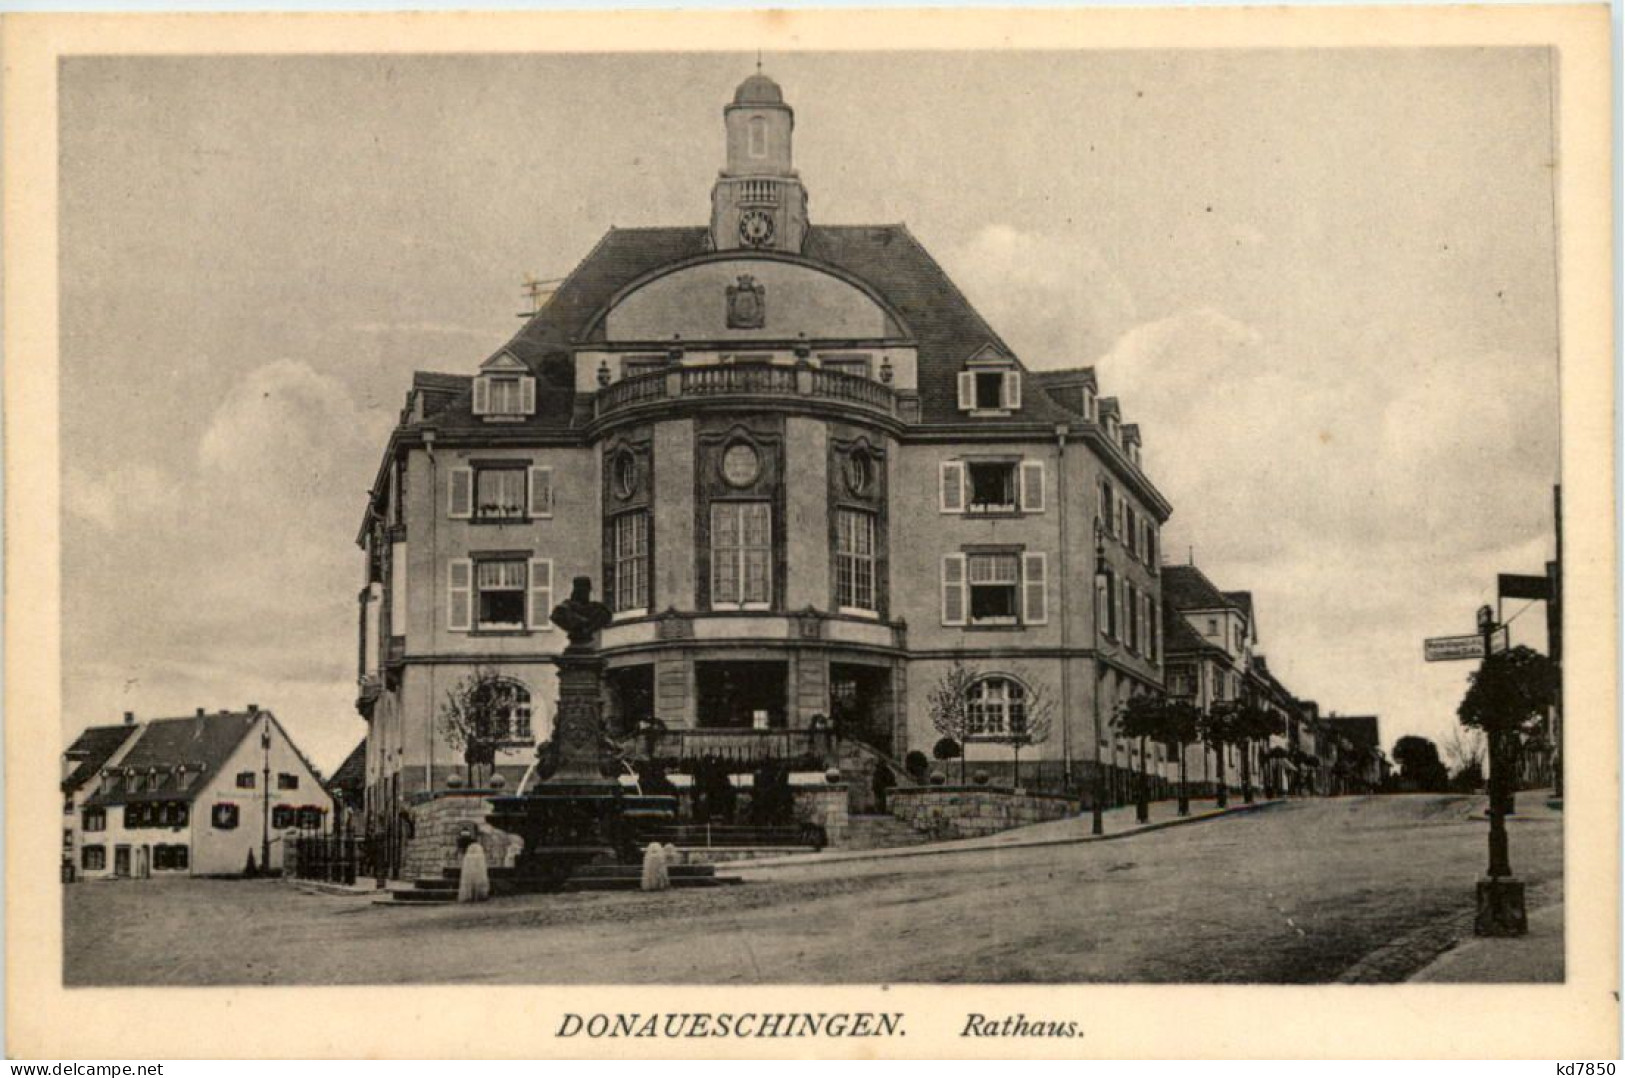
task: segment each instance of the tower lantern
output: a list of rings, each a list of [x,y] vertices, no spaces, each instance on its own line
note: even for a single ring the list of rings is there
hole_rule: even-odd
[[[785,103],[780,86],[759,70],[740,83],[730,104],[725,107],[726,163],[713,189],[712,242],[716,250],[753,249],[799,252],[807,229],[807,194],[792,163],[793,110]]]

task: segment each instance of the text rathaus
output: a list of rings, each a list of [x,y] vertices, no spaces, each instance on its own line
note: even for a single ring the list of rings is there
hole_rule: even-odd
[[[368,572],[360,598],[360,710],[369,723],[365,781],[374,818],[460,778],[464,763],[436,719],[450,689],[477,671],[501,684],[508,713],[494,768],[511,790],[548,736],[556,692],[554,659],[566,643],[547,615],[582,574],[615,613],[599,642],[608,669],[604,711],[611,736],[657,720],[675,774],[693,759],[780,760],[802,767],[828,729],[855,790],[872,774],[939,743],[930,698],[957,664],[969,708],[963,750],[972,768],[1008,776],[1012,756],[1001,739],[1037,697],[1053,704],[1053,729],[1019,756],[1023,786],[1087,792],[1099,768],[1131,762],[1110,721],[1122,698],[1163,684],[1159,530],[1171,508],[1141,468],[1140,432],[1097,387],[1094,372],[1054,356],[1018,357],[903,225],[819,225],[792,160],[793,113],[774,80],[753,73],[723,109],[727,160],[712,189],[709,225],[608,230],[514,338],[465,374],[417,373],[379,469],[360,534]]]

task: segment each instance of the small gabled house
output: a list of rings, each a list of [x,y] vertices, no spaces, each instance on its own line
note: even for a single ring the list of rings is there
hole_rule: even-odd
[[[280,864],[283,840],[302,832],[322,829],[331,810],[331,800],[319,775],[270,712],[251,705],[243,711],[210,713],[200,708],[193,716],[152,720],[133,727],[133,735],[94,772],[95,778],[84,785],[89,792],[77,805],[77,870],[83,878],[237,874],[243,870],[252,851],[256,864]]]
[[[81,829],[81,809],[85,802],[99,790],[99,777],[104,769],[118,763],[124,751],[133,743],[139,731],[135,725],[133,713],[126,711],[123,724],[86,728],[63,753],[63,778],[61,784],[64,817],[62,858],[65,864],[77,867],[80,863]]]

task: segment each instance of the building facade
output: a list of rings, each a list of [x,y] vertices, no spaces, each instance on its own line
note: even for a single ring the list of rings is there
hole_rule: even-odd
[[[359,535],[366,569],[359,605],[359,710],[369,723],[365,767],[368,811],[375,823],[392,818],[415,795],[442,788],[464,767],[439,718],[448,691],[471,682],[501,684],[507,705],[495,771],[517,783],[551,729],[555,658],[565,643],[547,615],[580,575],[615,612],[599,643],[608,665],[605,711],[612,734],[658,719],[682,759],[765,753],[798,760],[829,726],[892,762],[938,742],[930,699],[956,661],[973,672],[967,757],[975,767],[1000,771],[1014,755],[998,738],[1045,700],[1054,706],[1051,735],[1020,753],[1027,783],[1086,790],[1089,771],[1117,755],[1108,719],[1122,697],[1162,685],[1159,531],[1171,508],[1143,470],[1140,432],[1085,368],[1032,371],[986,322],[903,225],[817,225],[791,152],[795,116],[771,78],[750,76],[723,110],[727,158],[712,190],[709,226],[609,230],[515,337],[467,374],[417,373],[381,464]]]
[[[270,712],[251,705],[242,712],[197,712],[194,716],[137,722],[127,713],[125,726],[87,729],[64,756],[70,770],[63,786],[76,785],[67,803],[75,876],[88,879],[241,874],[252,853],[257,867],[281,865],[283,843],[289,838],[326,827],[332,805],[319,776]],[[80,751],[89,743],[113,741],[107,730],[128,733],[98,765]]]

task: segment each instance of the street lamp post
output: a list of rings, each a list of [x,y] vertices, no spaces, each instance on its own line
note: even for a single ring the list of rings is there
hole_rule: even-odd
[[[1101,613],[1098,597],[1100,583],[1108,577],[1104,538],[1104,526],[1098,514],[1094,519],[1095,561],[1094,577],[1096,584],[1094,606],[1095,629],[1092,668],[1094,729],[1092,735],[1094,760],[1091,803],[1091,833],[1097,836],[1103,834],[1103,803],[1105,795],[1104,773],[1100,753],[1101,727],[1101,708],[1100,687],[1102,670],[1099,650],[1102,627],[1097,623]]]
[[[262,791],[262,832],[261,873],[269,876],[269,858],[270,852],[269,839],[270,801],[271,795],[269,753],[271,738],[269,721],[267,719],[260,738],[263,752]]]
[[[1489,861],[1486,876],[1478,882],[1475,934],[1483,936],[1521,936],[1527,933],[1524,883],[1514,877],[1510,862],[1508,837],[1505,822],[1508,782],[1505,749],[1506,731],[1493,727],[1488,731]],[[1492,656],[1493,636],[1498,627],[1492,608],[1485,604],[1478,610],[1478,628],[1483,640],[1483,664],[1487,665]]]

